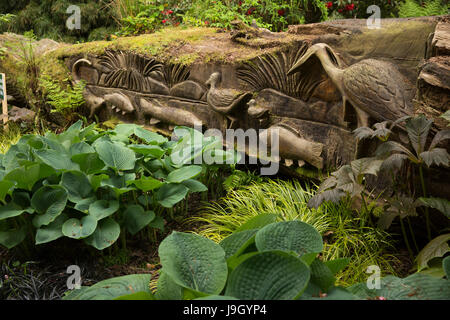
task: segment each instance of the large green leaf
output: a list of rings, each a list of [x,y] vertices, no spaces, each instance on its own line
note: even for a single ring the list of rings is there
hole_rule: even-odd
[[[219,294],[224,287],[227,279],[227,265],[225,259],[225,253],[221,246],[210,240],[195,234],[174,232],[163,240],[159,247],[159,254],[164,271],[169,275],[174,282],[181,286],[200,292],[210,294]]]
[[[158,300],[182,300],[184,288],[173,281],[168,274],[164,272],[164,269],[161,269],[157,284],[157,291],[155,295]]]
[[[67,171],[62,174],[61,184],[67,191],[69,200],[75,203],[79,202],[83,199],[88,198],[92,193],[92,189],[91,184],[85,174],[79,171]]]
[[[15,185],[16,185],[16,182],[13,181],[3,180],[1,181],[0,182],[0,201],[4,203],[5,202],[5,198],[7,195],[11,195]]]
[[[318,253],[322,251],[323,247],[322,237],[315,228],[310,225],[300,221],[287,221],[270,224],[258,231],[255,239],[257,248],[260,251],[279,250],[296,252],[299,256],[309,253]]]
[[[62,232],[62,227],[64,223],[68,218],[67,214],[62,213],[64,214],[59,215],[55,220],[48,225],[47,226],[43,226],[37,230],[35,238],[35,244],[37,245],[50,242],[64,236]]]
[[[76,154],[71,157],[72,161],[76,163],[80,166],[80,170],[87,174],[93,174],[101,172],[105,167],[105,163],[100,159],[97,153],[84,153],[80,154]]]
[[[182,182],[182,184],[186,186],[189,190],[191,192],[204,192],[208,190],[208,188],[202,183],[194,179],[189,179]]]
[[[163,207],[170,208],[174,206],[177,203],[184,199],[187,194],[189,190],[187,187],[181,184],[165,184],[160,188],[158,189],[157,194],[158,201]]]
[[[115,200],[97,200],[89,205],[89,210],[88,208],[89,215],[97,219],[98,220],[108,217],[116,212],[119,208],[119,202]]]
[[[60,170],[79,170],[80,168],[78,164],[71,161],[71,158],[69,154],[65,152],[61,152],[56,150],[46,149],[44,150],[35,150],[34,153],[36,156],[38,158],[46,164],[55,169]]]
[[[69,295],[63,298],[63,300],[112,300],[124,296],[141,292],[151,293],[149,289],[149,283],[152,276],[148,274],[133,274],[109,279],[101,281],[90,287],[79,289],[74,291]]]
[[[3,220],[21,215],[24,211],[22,208],[17,205],[13,203],[7,203],[9,204],[0,207],[0,221]]]
[[[39,214],[34,217],[33,222],[34,226],[38,228],[44,225],[47,225],[53,221],[61,214],[65,207],[67,203],[68,196],[66,191],[63,187],[59,186],[54,186],[46,185],[38,189],[33,195],[31,201],[31,205]]]
[[[25,166],[14,169],[4,176],[4,180],[12,181],[16,182],[16,188],[21,189],[29,190],[31,191],[36,182],[43,178],[50,176],[53,172],[55,171],[46,165],[36,163],[28,166]]]
[[[236,267],[230,276],[225,295],[234,297],[245,300],[289,300],[298,297],[305,289],[310,278],[310,272],[308,266],[297,257],[281,251],[267,251],[252,256],[244,261]]]
[[[450,218],[450,201],[447,200],[442,198],[438,198],[430,197],[428,198],[422,197],[419,198],[420,203],[428,207],[430,207],[438,210],[444,214],[448,218]]]
[[[130,233],[134,235],[148,225],[155,217],[155,213],[152,211],[145,211],[143,207],[139,205],[129,205],[124,212],[124,224],[127,229]]]
[[[128,181],[127,184],[132,184],[136,186],[139,189],[145,192],[147,192],[155,189],[160,187],[164,183],[152,177],[146,177],[144,176],[140,178],[141,179]]]
[[[93,234],[84,240],[88,244],[94,247],[99,250],[102,250],[112,245],[118,238],[120,234],[120,228],[119,224],[109,217],[98,222],[97,228]]]
[[[168,141],[168,139],[161,135],[154,132],[152,132],[141,127],[136,127],[134,131],[134,134],[138,137],[142,139],[146,142],[150,144],[155,144],[160,145]]]
[[[90,145],[87,143],[83,141],[83,142],[76,143],[70,146],[69,152],[71,156],[73,156],[79,154],[84,154],[95,153],[95,149]]]
[[[436,257],[442,257],[445,253],[450,252],[450,248],[448,242],[450,239],[450,233],[448,234],[441,235],[431,240],[419,253],[416,258],[417,260],[419,272],[422,269],[427,267],[430,260]]]
[[[258,229],[249,229],[251,230],[246,230],[239,232],[235,232],[229,236],[224,239],[219,243],[225,252],[225,258],[227,259],[235,255],[239,255],[247,247],[254,242],[255,235]]]
[[[154,145],[149,145],[139,144],[137,145],[129,145],[128,147],[135,152],[146,156],[150,156],[150,158],[160,158],[165,152],[165,150],[158,146]]]
[[[66,221],[65,222],[62,227],[62,233],[66,236],[70,238],[76,239],[80,239],[85,238],[91,235],[95,230],[97,226],[97,220],[95,217],[89,216],[84,216],[81,220],[74,218],[72,218]]]
[[[190,166],[186,166],[179,169],[177,169],[169,173],[167,179],[168,182],[176,183],[180,183],[186,180],[194,178],[202,172],[202,166],[192,165]]]
[[[311,275],[311,281],[315,284],[320,288],[322,292],[327,292],[329,288],[333,286],[335,281],[334,274],[327,265],[320,260],[316,258],[310,265]]]
[[[0,244],[4,246],[8,249],[10,249],[21,243],[25,238],[26,236],[26,227],[24,226],[19,229],[13,229],[5,231],[0,231]]]
[[[105,142],[99,142],[95,147],[101,160],[108,166],[114,169],[119,170],[129,170],[134,169],[136,158],[134,152],[118,143],[114,142],[114,143],[103,141]]]

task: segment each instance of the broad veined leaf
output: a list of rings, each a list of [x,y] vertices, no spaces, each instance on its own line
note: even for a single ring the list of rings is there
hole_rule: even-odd
[[[67,214],[62,213],[64,214],[59,215],[55,220],[48,225],[47,226],[43,226],[37,230],[35,238],[35,244],[37,245],[50,242],[64,236],[62,232],[62,227],[64,223],[68,218]]]
[[[34,217],[33,222],[34,226],[38,228],[44,225],[47,225],[53,221],[61,214],[65,207],[67,203],[68,196],[66,191],[63,187],[59,186],[53,186],[47,185],[38,189],[33,195],[31,202],[32,207],[40,214]]]
[[[221,246],[210,240],[194,234],[174,232],[163,240],[158,250],[164,272],[166,272],[174,282],[181,286],[200,292],[210,294],[219,294],[224,287],[227,279],[227,265],[225,259],[225,253]]]
[[[89,210],[88,208],[89,215],[93,217],[98,220],[104,219],[104,218],[108,217],[116,212],[119,208],[119,202],[115,200],[97,200],[89,205]]]
[[[119,170],[130,170],[134,168],[136,159],[135,154],[133,151],[115,142],[114,143],[106,142],[101,142],[97,144],[96,143],[95,147],[101,160],[108,166],[114,169]]]
[[[4,180],[12,181],[16,182],[16,188],[20,189],[31,190],[36,182],[43,178],[50,176],[55,171],[46,165],[36,163],[32,165],[28,166],[21,167],[14,169],[4,176]]]
[[[76,290],[69,296],[64,297],[63,300],[111,300],[128,295],[143,292],[151,294],[148,285],[152,276],[148,274],[133,274],[109,279],[101,281],[88,288],[80,289],[79,294]]]
[[[191,192],[204,192],[208,190],[208,188],[202,183],[194,179],[189,179],[182,182],[182,184],[186,186],[189,190]]]
[[[168,274],[164,272],[164,269],[161,269],[157,284],[157,290],[155,295],[158,300],[182,300],[184,288],[173,281]]]
[[[135,127],[134,134],[138,137],[142,139],[149,144],[155,144],[160,145],[168,141],[168,139],[161,135],[154,132],[152,132],[141,127]]]
[[[156,194],[158,201],[163,207],[170,208],[174,206],[177,203],[184,199],[187,194],[189,190],[187,187],[181,184],[165,184],[159,188]]]
[[[129,205],[124,212],[124,224],[128,231],[133,235],[134,235],[148,225],[155,217],[155,213],[152,211],[145,211],[143,207],[139,205]]]
[[[146,177],[144,176],[140,178],[140,179],[128,181],[127,182],[128,185],[132,184],[136,186],[139,189],[145,192],[147,192],[158,188],[163,185],[163,182],[151,177]]]
[[[422,205],[436,209],[443,213],[448,218],[450,218],[450,201],[447,200],[442,198],[438,198],[430,197],[426,198],[421,196],[418,200]]]
[[[19,229],[12,229],[4,231],[0,231],[0,244],[4,246],[8,249],[10,249],[16,246],[22,242],[25,239],[26,235],[26,228],[27,227],[23,226]]]
[[[300,221],[286,221],[284,222],[272,223],[259,230],[256,235],[255,242],[259,251],[280,250],[294,252],[301,256],[301,255],[309,253],[319,253],[322,251],[323,247],[322,237],[316,229],[310,225]]]
[[[446,275],[448,281],[449,280],[450,282],[450,256],[448,256],[443,259],[442,264],[444,271]]]
[[[83,141],[83,142],[76,143],[70,146],[69,152],[71,156],[73,156],[79,154],[84,154],[95,153],[95,149],[90,145],[87,143]]]
[[[1,180],[0,183],[0,201],[4,203],[5,202],[5,198],[7,195],[11,195],[16,184],[16,182],[15,181]]]
[[[308,266],[297,257],[281,251],[267,251],[252,256],[241,263],[236,267],[230,275],[225,295],[234,297],[244,300],[287,300],[294,299],[299,296],[305,289],[310,278],[310,272]]]
[[[76,154],[71,157],[72,161],[76,163],[80,166],[80,170],[87,174],[91,174],[100,173],[105,168],[105,164],[99,157],[97,153],[84,153],[80,154]]]
[[[251,230],[246,230],[239,232],[235,232],[229,236],[225,238],[219,243],[225,252],[225,258],[227,259],[233,256],[238,255],[244,251],[249,245],[255,241],[255,235],[258,229],[249,229]]]
[[[121,123],[116,126],[113,131],[115,133],[118,135],[122,135],[128,137],[132,134],[133,134],[136,128],[138,128],[138,125],[134,124]]]
[[[311,275],[311,282],[315,283],[320,288],[322,292],[328,292],[329,288],[334,285],[335,279],[333,272],[329,269],[327,265],[320,260],[316,258],[310,265]]]
[[[191,165],[192,166],[187,166],[177,169],[173,171],[168,174],[167,181],[173,183],[180,183],[186,180],[194,178],[202,172],[202,168],[201,166]]]
[[[131,294],[127,294],[113,299],[115,300],[156,300],[156,298],[151,292],[147,292],[141,291],[139,292],[133,293]]]
[[[97,228],[93,234],[87,238],[84,239],[85,242],[99,250],[102,250],[112,245],[118,238],[120,234],[120,228],[119,224],[109,217],[98,222]]]
[[[9,203],[5,205],[0,207],[0,221],[3,220],[21,215],[24,211],[22,208],[17,205],[13,203]]]
[[[77,202],[74,207],[75,209],[85,213],[88,213],[89,207],[93,202],[97,201],[97,199],[95,196],[89,198],[83,199]]]
[[[384,160],[380,160],[375,158],[359,158],[361,159],[353,160],[351,163],[352,170],[355,172],[355,176],[357,176],[365,174],[377,175],[380,168]]]
[[[331,271],[334,275],[338,273],[338,272],[342,270],[349,264],[350,260],[349,258],[338,258],[338,259],[326,261],[325,264]]]
[[[67,171],[62,174],[61,180],[61,184],[67,191],[69,200],[75,203],[79,202],[83,199],[88,198],[92,193],[92,189],[91,184],[85,174],[79,171]]]
[[[129,145],[128,147],[135,152],[146,156],[150,156],[153,158],[160,158],[165,152],[165,150],[160,147],[156,145],[148,145],[140,144],[138,145]]]
[[[430,260],[436,257],[441,257],[448,252],[450,252],[450,248],[448,242],[450,239],[450,234],[445,234],[437,237],[431,240],[419,253],[416,258],[418,265],[419,272],[422,269],[427,267]]]
[[[81,218],[81,220],[74,218],[69,219],[63,224],[62,229],[62,233],[66,236],[70,238],[76,239],[80,239],[85,238],[91,235],[95,230],[97,226],[97,219],[94,217],[88,215]]]
[[[34,153],[41,161],[53,168],[59,170],[79,170],[80,168],[78,164],[71,161],[71,156],[67,153],[49,149],[43,150],[35,150]]]

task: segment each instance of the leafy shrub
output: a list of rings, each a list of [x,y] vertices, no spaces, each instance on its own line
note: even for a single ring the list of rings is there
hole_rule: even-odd
[[[251,184],[229,192],[227,196],[222,198],[217,202],[206,205],[199,216],[194,216],[191,221],[203,223],[199,228],[199,234],[218,242],[237,230],[249,220],[261,218],[275,214],[277,221],[286,221],[299,220],[311,224],[323,235],[327,238],[322,255],[324,261],[347,257],[351,257],[349,264],[350,268],[341,271],[336,274],[337,283],[349,285],[362,281],[367,277],[366,270],[369,265],[379,265],[383,274],[397,274],[391,265],[397,260],[389,251],[393,249],[393,242],[388,233],[379,229],[371,224],[367,215],[361,215],[353,211],[348,201],[342,201],[338,204],[324,203],[316,209],[307,207],[308,202],[316,192],[308,186],[303,186],[297,181],[270,180]],[[372,205],[370,204],[368,209],[372,210]]]
[[[336,0],[332,1],[324,1],[329,13],[330,19],[361,18],[367,18],[373,14],[371,13],[367,13],[367,8],[372,5],[377,5],[380,9],[381,18],[389,18],[398,16],[398,6],[403,1],[399,0]]]
[[[64,236],[75,239],[80,239],[99,250],[109,247],[117,240],[120,234],[125,240],[125,231],[134,235],[148,226],[162,228],[163,213],[185,198],[189,193],[206,191],[207,187],[195,179],[202,171],[202,166],[190,164],[192,160],[203,154],[208,154],[216,159],[229,155],[223,152],[220,143],[213,137],[206,138],[199,132],[189,128],[177,127],[175,133],[180,140],[173,141],[133,124],[120,124],[114,129],[99,133],[93,125],[83,128],[80,120],[58,136],[50,131],[44,135],[25,135],[0,158],[0,200],[3,204],[0,208],[0,243],[9,249],[23,242],[27,235],[38,244],[50,242]]]
[[[138,300],[189,300],[193,299],[260,300],[324,299],[366,299],[377,298],[383,295],[383,299],[450,299],[449,280],[439,279],[424,275],[414,275],[405,279],[390,277],[383,279],[383,283],[387,283],[380,292],[368,289],[365,283],[346,289],[335,285],[335,273],[346,267],[349,259],[341,259],[325,262],[317,257],[323,248],[321,236],[311,225],[298,221],[272,223],[268,220],[253,220],[223,240],[219,244],[195,234],[173,232],[159,245],[159,254],[162,266],[155,295],[151,292],[148,286],[150,275],[133,275],[105,280],[90,287],[82,287],[71,292],[63,299],[72,300],[99,299]],[[416,295],[410,295],[410,289],[416,289]]]

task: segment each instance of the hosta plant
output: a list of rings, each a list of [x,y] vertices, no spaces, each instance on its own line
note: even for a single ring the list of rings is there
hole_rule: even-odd
[[[64,237],[81,240],[99,250],[105,249],[115,243],[121,233],[125,241],[125,232],[134,235],[148,226],[162,228],[163,220],[168,211],[185,198],[189,193],[206,191],[207,187],[196,180],[204,169],[200,162],[190,163],[202,156],[208,155],[215,160],[229,156],[214,137],[204,137],[200,132],[179,126],[175,130],[176,141],[170,141],[165,137],[133,124],[119,124],[114,129],[101,132],[96,130],[95,124],[82,128],[82,122],[78,122],[59,135],[50,132],[44,135],[25,135],[0,158],[0,244],[8,248],[12,248],[23,242],[28,235],[38,245]]]
[[[324,262],[318,258],[323,246],[321,236],[311,225],[298,221],[272,222],[273,220],[258,217],[244,225],[237,231],[218,243],[195,234],[174,232],[161,243],[159,251],[162,266],[155,293],[149,287],[150,276],[137,274],[105,280],[90,287],[82,287],[67,293],[64,299],[73,300],[102,299],[135,300],[189,300],[193,299],[260,300],[325,299],[370,299],[380,295],[376,289],[364,289],[365,283],[348,289],[334,286],[334,274],[347,266],[348,258]],[[382,293],[390,299],[408,299],[409,288],[419,293],[411,298],[440,299],[450,299],[450,287],[446,279],[438,279],[425,275],[414,275],[405,279],[387,276],[383,283],[394,283],[395,287],[387,286]]]

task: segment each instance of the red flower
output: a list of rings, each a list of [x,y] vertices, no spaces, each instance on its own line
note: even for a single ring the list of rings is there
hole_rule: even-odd
[[[248,9],[248,12],[247,10],[246,15],[250,15],[254,12],[252,11],[255,11],[255,8],[251,7],[253,8]]]
[[[241,6],[242,5],[242,1],[239,1],[238,5]]]
[[[348,11],[350,11],[354,10],[354,6],[356,5],[352,4],[348,4],[350,5],[346,5],[345,9]]]
[[[327,8],[331,8],[333,6],[333,2],[329,1],[331,2],[327,2],[326,5]]]
[[[172,10],[168,10],[167,12],[168,14],[172,14],[174,12]]]
[[[164,18],[162,21],[163,24],[167,22],[166,18],[165,20]]]
[[[340,13],[344,12],[343,11],[342,7],[341,9],[338,9],[339,14]]]
[[[207,21],[203,22],[207,25],[210,23]]]
[[[279,16],[284,16],[285,12],[284,9],[280,9],[277,11]]]

